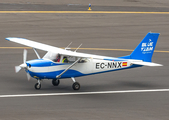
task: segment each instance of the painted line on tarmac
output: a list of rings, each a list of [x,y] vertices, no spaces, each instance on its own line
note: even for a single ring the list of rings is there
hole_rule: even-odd
[[[0,47],[0,49],[33,49],[30,47]]]
[[[90,92],[81,92],[65,93],[52,93],[36,94],[23,94],[7,95],[0,95],[0,98],[8,98],[23,97],[33,97],[48,96],[63,96],[78,95],[85,95],[100,94],[118,94],[122,93],[120,94],[124,93],[122,94],[127,93],[140,93],[155,92],[169,92],[169,89],[151,89],[149,90],[132,90],[116,91],[106,91]]]
[[[80,48],[77,49],[85,50],[99,50],[112,51],[134,51],[131,49],[116,49],[102,48]],[[33,49],[30,47],[0,47],[0,49]],[[153,52],[164,53],[169,53],[169,51],[164,51],[156,50]],[[76,49],[78,48],[70,48],[71,49]],[[64,48],[63,47],[63,49],[64,49]]]
[[[103,13],[106,14],[104,13],[111,14],[169,14],[169,12],[145,12],[141,11],[143,12],[135,11],[0,11],[0,13],[46,13],[44,14],[49,13],[81,13],[79,14],[83,13],[92,14],[90,13],[95,13],[99,14]]]

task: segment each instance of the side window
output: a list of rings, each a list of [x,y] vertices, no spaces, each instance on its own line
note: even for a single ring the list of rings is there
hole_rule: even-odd
[[[71,63],[75,62],[78,58],[78,57],[69,56],[68,59],[69,63]],[[86,60],[88,59],[84,58],[82,59],[77,63],[84,63],[88,61]]]
[[[68,59],[69,62],[72,63],[76,61],[76,57],[69,56]]]
[[[82,58],[79,62],[79,63],[83,63],[87,62],[87,58]]]
[[[60,62],[61,58],[62,57],[58,54],[56,54],[55,59],[52,60],[55,62]]]

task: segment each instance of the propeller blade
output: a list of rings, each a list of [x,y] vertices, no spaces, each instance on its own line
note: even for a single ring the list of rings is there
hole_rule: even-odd
[[[18,73],[21,69],[21,67],[19,66],[15,66],[15,72]]]
[[[23,63],[26,63],[27,55],[27,51],[28,50],[24,49],[23,56]]]
[[[31,74],[27,73],[27,78],[29,82],[31,77],[30,75]]]

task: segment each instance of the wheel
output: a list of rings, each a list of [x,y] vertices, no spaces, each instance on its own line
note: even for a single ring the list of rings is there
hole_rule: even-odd
[[[79,90],[80,88],[80,84],[78,82],[74,82],[76,83],[73,83],[72,88],[75,90]]]
[[[35,85],[35,89],[38,90],[41,88],[41,84],[36,83]]]
[[[53,78],[52,83],[54,86],[58,86],[60,84],[60,80],[58,79],[54,79]]]

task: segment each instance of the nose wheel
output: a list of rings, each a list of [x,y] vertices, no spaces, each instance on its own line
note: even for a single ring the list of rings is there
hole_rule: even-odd
[[[40,80],[37,81],[39,82],[35,84],[35,89],[37,90],[41,89],[41,85]]]

